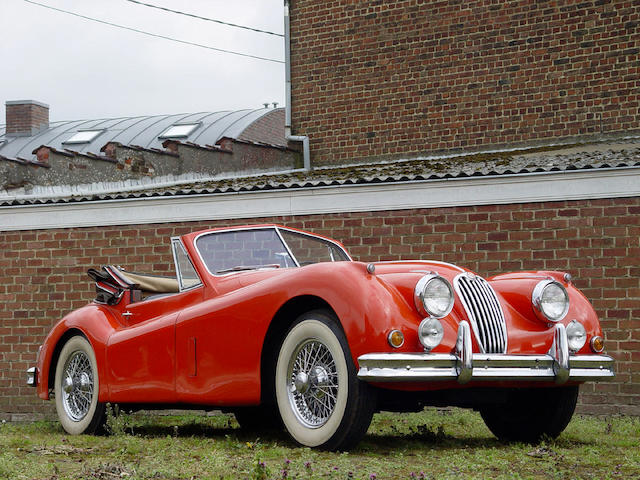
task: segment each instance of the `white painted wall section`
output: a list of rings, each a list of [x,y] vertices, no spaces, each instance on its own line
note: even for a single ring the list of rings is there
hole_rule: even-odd
[[[0,207],[0,231],[85,227],[109,225],[126,225],[224,219],[247,219],[263,217],[409,209],[590,199],[640,196],[640,166],[607,169],[537,173],[360,185],[317,187],[250,192],[143,198],[39,205]]]

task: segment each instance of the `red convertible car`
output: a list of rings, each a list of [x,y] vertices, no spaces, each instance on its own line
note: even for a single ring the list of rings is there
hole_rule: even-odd
[[[574,286],[568,273],[547,271],[508,273],[485,279],[461,267],[437,261],[398,261],[367,263],[353,261],[340,243],[317,235],[276,225],[258,225],[200,231],[171,239],[176,279],[139,274],[109,265],[88,273],[96,282],[97,297],[93,302],[65,316],[52,329],[38,353],[37,366],[28,369],[28,381],[43,399],[54,398],[62,427],[71,434],[92,433],[103,427],[106,402],[129,408],[214,408],[235,413],[241,427],[283,426],[300,445],[344,450],[356,444],[365,434],[375,410],[416,411],[428,405],[469,407],[478,410],[490,430],[502,440],[536,441],[545,435],[555,437],[563,431],[573,415],[580,383],[613,377],[613,359],[605,354],[599,319],[587,299]]]

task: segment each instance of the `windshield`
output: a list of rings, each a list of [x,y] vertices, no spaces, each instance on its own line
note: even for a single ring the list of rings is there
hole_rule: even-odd
[[[333,243],[316,237],[286,230],[279,230],[293,255],[301,266],[314,263],[337,261],[348,261],[349,259],[342,249]]]
[[[198,237],[196,241],[196,247],[202,259],[210,273],[219,275],[236,271],[264,268],[283,268],[307,265],[313,263],[333,261],[349,261],[348,256],[336,245],[331,242],[312,236],[280,229],[281,236],[275,228],[265,229],[237,230],[222,232],[213,232]],[[283,243],[283,237],[287,244]]]

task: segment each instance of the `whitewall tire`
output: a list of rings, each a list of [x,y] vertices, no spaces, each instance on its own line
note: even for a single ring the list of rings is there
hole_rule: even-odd
[[[78,335],[70,338],[63,347],[58,358],[55,374],[54,388],[56,408],[58,416],[62,426],[67,433],[74,435],[86,433],[95,433],[102,428],[105,407],[103,403],[98,402],[99,382],[97,364],[95,354],[89,342],[82,336]]]
[[[348,448],[356,444],[366,432],[371,420],[375,403],[371,390],[367,384],[358,380],[345,336],[334,316],[327,311],[314,311],[300,316],[285,336],[277,359],[275,381],[276,402],[284,425],[292,437],[302,445],[333,450]]]

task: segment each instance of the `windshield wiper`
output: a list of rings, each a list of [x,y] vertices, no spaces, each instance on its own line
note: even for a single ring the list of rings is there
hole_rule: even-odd
[[[215,274],[234,272],[265,268],[280,268],[280,264],[267,264],[265,265],[240,265],[229,268],[217,270]]]

